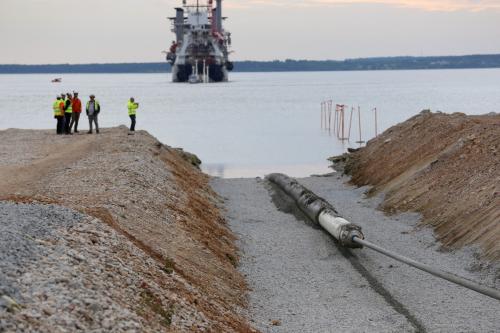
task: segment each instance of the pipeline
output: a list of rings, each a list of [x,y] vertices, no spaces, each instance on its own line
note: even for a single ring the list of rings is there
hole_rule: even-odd
[[[330,233],[335,239],[339,241],[342,246],[350,248],[361,248],[362,245],[353,241],[354,237],[360,239],[364,239],[362,232],[360,227],[342,218],[332,205],[301,185],[295,180],[283,174],[276,174],[267,175],[266,178],[277,185],[289,196],[294,199],[299,209],[312,221],[320,225]]]
[[[474,282],[444,271],[416,261],[380,247],[365,240],[355,237],[354,236],[353,241],[361,245],[363,245],[373,250],[416,268],[441,278],[462,286],[493,298],[500,300],[500,291]]]
[[[293,179],[283,174],[276,174],[271,174],[266,177],[269,181],[275,184],[289,196],[294,199],[299,209],[312,221],[320,225],[334,237],[343,247],[352,248],[361,248],[366,247],[399,261],[443,279],[472,290],[495,299],[500,300],[500,291],[496,289],[485,286],[447,272],[416,261],[380,247],[366,240],[362,232],[361,227],[354,224],[341,217],[332,205],[322,198],[319,197]]]

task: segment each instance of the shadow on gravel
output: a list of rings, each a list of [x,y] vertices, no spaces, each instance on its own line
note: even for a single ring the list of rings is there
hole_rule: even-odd
[[[310,220],[298,207],[295,203],[295,201],[291,198],[276,185],[268,181],[264,181],[264,186],[269,192],[273,202],[279,211],[292,215],[299,221],[303,222],[307,225],[315,229],[323,229],[315,223]]]
[[[350,263],[357,272],[364,277],[374,291],[383,297],[387,304],[388,304],[397,312],[404,316],[415,328],[415,332],[420,333],[426,332],[425,328],[419,320],[414,316],[410,312],[403,304],[393,297],[391,293],[371,274],[359,260],[359,257],[350,250],[340,246],[336,240],[332,237],[330,237],[339,251]]]

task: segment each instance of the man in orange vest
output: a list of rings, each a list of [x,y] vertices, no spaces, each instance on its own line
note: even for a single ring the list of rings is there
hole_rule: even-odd
[[[78,92],[74,92],[73,99],[71,100],[72,104],[72,112],[70,126],[70,133],[74,124],[75,125],[74,129],[74,133],[78,133],[78,124],[81,112],[81,102],[78,97]]]

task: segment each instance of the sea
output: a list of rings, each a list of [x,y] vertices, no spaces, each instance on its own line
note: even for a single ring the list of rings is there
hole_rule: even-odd
[[[52,103],[59,93],[78,91],[84,104],[93,93],[101,105],[100,126],[107,127],[129,124],[126,105],[129,98],[134,97],[139,104],[136,130],[146,130],[164,143],[196,154],[203,161],[202,170],[211,175],[225,178],[260,177],[277,171],[298,177],[331,172],[327,158],[345,152],[348,147],[357,148],[386,129],[415,115],[425,109],[449,113],[482,114],[500,111],[500,69],[463,69],[457,70],[362,71],[330,72],[230,73],[230,82],[206,84],[172,84],[170,74],[38,74],[0,75],[0,128],[55,129],[55,121],[52,116]],[[335,108],[337,104],[344,105],[344,122],[335,121]],[[87,117],[82,115],[80,128],[85,132],[88,128]],[[331,118],[328,122],[328,104],[321,106],[324,101],[332,101]],[[337,133],[344,123],[344,141],[337,138],[343,134]],[[55,77],[62,77],[62,83],[51,83]],[[327,122],[322,117],[322,109],[326,110]]]

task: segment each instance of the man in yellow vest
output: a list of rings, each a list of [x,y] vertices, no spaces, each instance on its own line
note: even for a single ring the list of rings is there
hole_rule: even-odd
[[[89,96],[90,100],[86,103],[86,113],[88,117],[89,121],[89,129],[88,134],[92,134],[93,130],[93,122],[95,125],[97,135],[99,132],[98,119],[98,115],[100,111],[100,106],[99,102],[95,99],[95,94],[94,96],[93,94]]]
[[[135,102],[135,98],[131,97],[128,103],[128,114],[131,120],[131,124],[130,128],[129,135],[133,135],[135,133],[136,115],[137,110],[139,106],[139,103]]]
[[[65,100],[65,106],[64,110],[65,112],[64,116],[65,120],[65,134],[68,135],[73,134],[71,133],[70,124],[72,116],[72,95],[69,93],[67,93],[67,97]]]
[[[61,93],[60,98],[60,100],[63,106],[62,114],[63,118],[62,125],[62,130],[64,134],[65,129],[64,112],[65,103],[66,99],[66,95],[65,93]]]
[[[57,121],[56,130],[57,135],[59,135],[63,134],[64,124],[64,109],[63,102],[60,96],[56,96],[56,100],[53,104],[53,109],[54,117]]]

